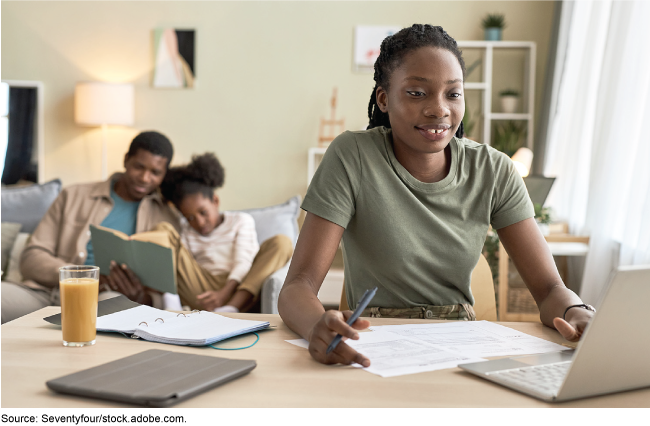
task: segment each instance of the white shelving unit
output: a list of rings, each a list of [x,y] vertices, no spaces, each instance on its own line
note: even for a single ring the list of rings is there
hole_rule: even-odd
[[[533,139],[534,97],[536,47],[536,42],[516,41],[459,41],[458,45],[461,50],[470,49],[483,49],[482,82],[465,82],[465,90],[483,90],[482,107],[483,128],[481,142],[490,145],[492,122],[499,120],[521,120],[527,122],[527,147],[532,149]],[[524,80],[522,96],[522,101],[524,112],[511,114],[495,112],[492,111],[493,85],[494,52],[501,49],[517,49],[526,51],[524,62]]]
[[[313,147],[309,148],[308,155],[308,172],[307,181],[308,185],[309,185],[315,173],[317,166],[318,166],[317,159],[321,157],[326,151],[328,147]]]

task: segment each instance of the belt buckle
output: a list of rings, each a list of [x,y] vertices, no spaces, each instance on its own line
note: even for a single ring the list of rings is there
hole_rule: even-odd
[[[433,319],[435,316],[434,312],[431,310],[429,306],[426,307],[422,309],[424,309],[424,318],[429,319]]]

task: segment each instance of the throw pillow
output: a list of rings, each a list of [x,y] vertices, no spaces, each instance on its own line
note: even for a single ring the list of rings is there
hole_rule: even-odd
[[[294,196],[286,202],[282,204],[261,208],[254,209],[240,210],[253,216],[255,221],[258,240],[260,244],[269,238],[279,234],[283,234],[287,236],[292,240],[294,247],[297,241],[298,233],[298,225],[297,221],[300,210],[301,196]]]
[[[1,268],[3,272],[3,278],[4,276],[4,271],[7,271],[7,269],[11,251],[22,226],[20,223],[2,222],[1,225]]]
[[[20,271],[20,258],[23,250],[31,234],[20,232],[15,241],[9,260],[7,270],[3,279],[5,281],[16,283],[21,283],[23,280],[22,275]]]
[[[47,183],[36,185],[13,187],[3,187],[1,193],[1,215],[3,221],[18,223],[22,224],[22,232],[32,233],[50,206],[58,195],[61,189],[61,181],[57,179]]]

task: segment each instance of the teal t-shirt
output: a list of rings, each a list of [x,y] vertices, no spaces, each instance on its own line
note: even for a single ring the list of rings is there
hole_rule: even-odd
[[[345,132],[331,143],[314,176],[302,205],[303,209],[343,227],[343,249],[346,296],[351,307],[356,306],[365,290],[376,286],[380,288],[369,306],[394,308],[465,303],[475,303],[470,290],[470,278],[483,246],[489,225],[498,229],[534,216],[534,210],[523,181],[506,155],[488,146],[465,139],[453,138],[450,143],[451,163],[449,174],[440,182],[426,183],[417,180],[397,160],[393,152],[392,130],[380,127],[366,131]]]
[[[113,188],[115,183],[113,181],[111,185],[110,195],[113,202],[113,207],[107,217],[102,221],[101,226],[123,232],[127,235],[131,235],[136,232],[137,216],[137,212],[141,201],[132,202],[124,200],[114,192]],[[91,240],[87,245],[87,255],[85,265],[94,265],[94,254]]]

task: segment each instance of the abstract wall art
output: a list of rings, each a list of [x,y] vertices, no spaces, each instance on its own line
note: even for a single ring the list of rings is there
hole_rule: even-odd
[[[401,27],[397,26],[356,26],[355,31],[354,56],[353,70],[359,72],[373,72],[374,68],[374,63],[379,55],[381,43],[386,37],[399,31]]]
[[[182,30],[170,28],[158,28],[154,30],[154,69],[152,83],[153,87],[160,88],[190,88],[194,87],[196,75],[195,68],[195,30]]]

